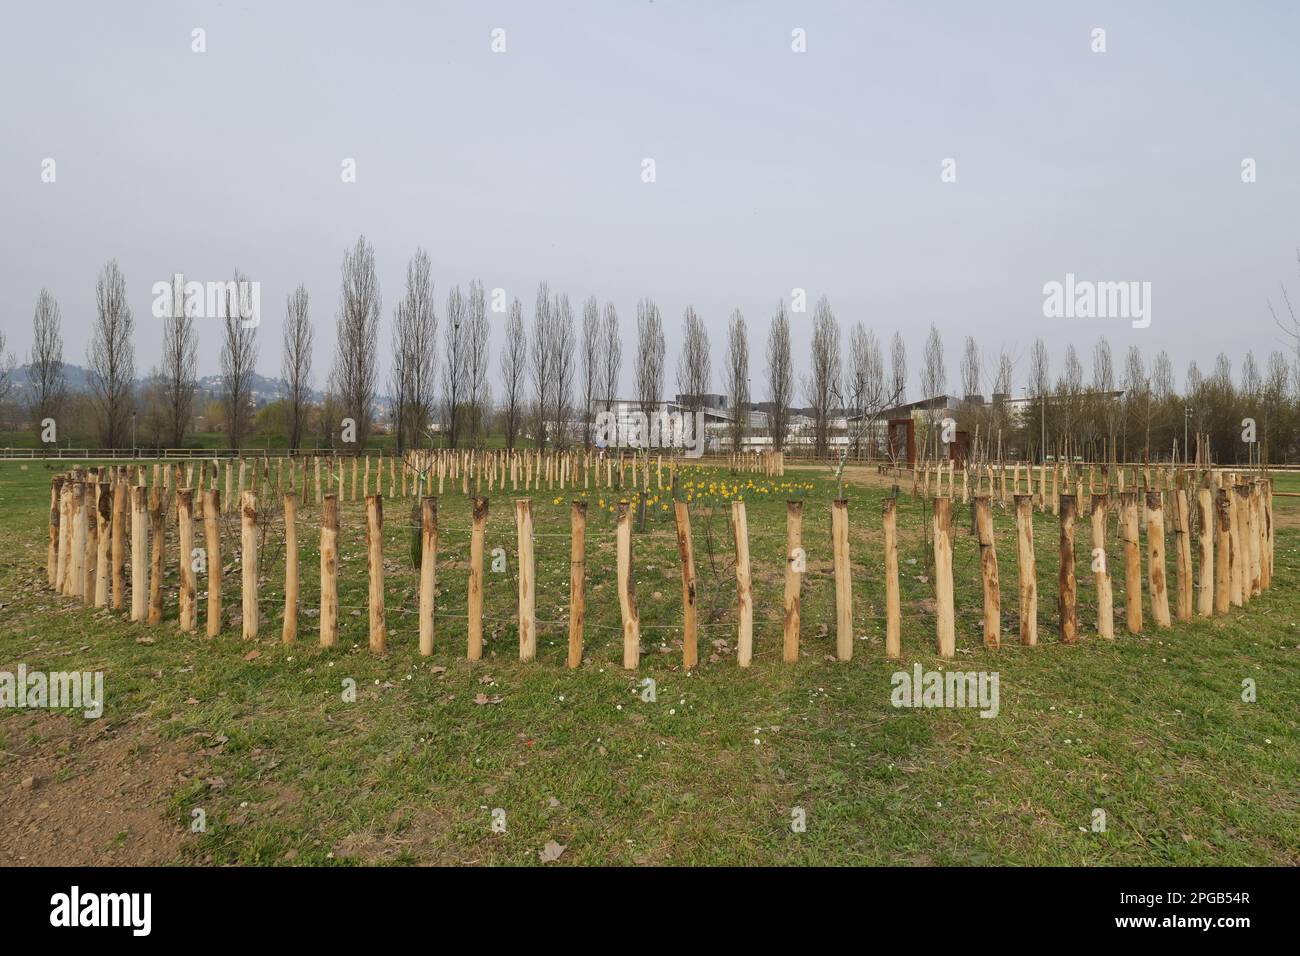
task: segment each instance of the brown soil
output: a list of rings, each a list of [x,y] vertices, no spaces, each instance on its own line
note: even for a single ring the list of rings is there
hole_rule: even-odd
[[[105,720],[87,721],[55,713],[36,711],[7,714],[4,727],[7,749],[0,753],[0,865],[156,865],[177,862],[188,830],[167,814],[166,802],[180,781],[191,775],[197,758],[181,744],[163,740],[141,720],[111,727]]]

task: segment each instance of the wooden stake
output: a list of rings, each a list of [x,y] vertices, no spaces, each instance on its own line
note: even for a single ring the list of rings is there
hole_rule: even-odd
[[[338,499],[336,495],[326,493],[322,499],[320,552],[320,599],[319,642],[321,647],[332,647],[337,644],[338,628],[337,546],[339,530]]]
[[[107,607],[109,598],[110,572],[112,533],[112,489],[108,482],[100,481],[97,486],[97,546],[96,583],[94,599],[94,607]]]
[[[1197,499],[1199,532],[1199,581],[1197,611],[1200,616],[1209,618],[1214,612],[1215,552],[1214,541],[1217,518],[1213,506],[1212,491],[1207,487],[1203,487],[1198,490]]]
[[[744,501],[732,500],[732,520],[736,551],[736,570],[738,613],[737,657],[739,666],[748,667],[752,661],[753,641],[753,603],[746,514]]]
[[[1106,542],[1108,497],[1105,493],[1091,495],[1091,527],[1092,533],[1094,578],[1097,594],[1098,624],[1098,635],[1103,639],[1114,640],[1113,593]]]
[[[848,511],[846,499],[832,500],[831,520],[836,604],[836,655],[838,660],[844,662],[851,659],[853,650],[853,618],[851,568],[848,529]]]
[[[150,577],[149,600],[147,623],[152,624],[160,622],[162,618],[162,597],[161,592],[165,555],[165,515],[161,495],[161,489],[156,485],[149,490],[149,519],[152,541],[152,564]]]
[[[1125,568],[1126,628],[1132,634],[1141,633],[1143,621],[1140,529],[1138,511],[1139,497],[1136,491],[1120,492],[1121,516],[1120,531],[1124,550]]]
[[[148,582],[149,574],[147,551],[148,545],[147,500],[147,490],[144,485],[133,485],[131,490],[131,621],[145,622],[147,615]]]
[[[1168,628],[1171,624],[1166,577],[1163,507],[1160,491],[1148,491],[1146,499],[1148,559],[1148,583],[1153,614],[1157,627]]]
[[[472,505],[473,523],[471,537],[470,562],[468,593],[468,622],[467,657],[471,662],[482,658],[483,568],[484,540],[489,507],[487,497],[475,496]]]
[[[585,620],[585,530],[587,503],[581,500],[573,500],[571,504],[570,593],[570,610],[567,664],[571,669],[581,665]]]
[[[697,626],[697,602],[695,568],[688,503],[674,500],[674,512],[681,578],[683,610],[683,667],[689,670],[698,664]]]
[[[368,598],[369,644],[371,652],[385,654],[387,637],[384,586],[383,545],[383,520],[382,497],[378,495],[366,495],[368,576],[369,585]]]
[[[981,562],[981,573],[983,585],[983,608],[984,642],[987,647],[997,649],[1000,645],[1000,599],[999,572],[996,555],[994,531],[990,501],[987,496],[980,495],[975,498],[974,507]]]
[[[112,515],[112,605],[115,610],[121,610],[125,603],[125,581],[124,568],[126,556],[127,525],[126,518],[128,495],[128,486],[125,480],[119,477],[113,488]],[[134,531],[134,508],[132,508],[132,530]],[[132,557],[134,568],[134,551]],[[132,619],[136,619],[133,612]]]
[[[194,567],[194,544],[193,491],[187,487],[176,490],[180,582],[179,593],[179,626],[182,632],[193,632],[196,627],[196,587]]]
[[[515,500],[515,513],[518,542],[518,619],[519,651],[520,661],[533,661],[536,656],[535,569],[531,499]]]
[[[616,535],[617,555],[617,583],[623,629],[623,665],[625,669],[636,669],[639,665],[640,650],[639,627],[639,614],[636,601],[631,536],[631,506],[629,501],[621,500],[618,507]]]
[[[250,491],[244,491],[240,500],[241,524],[241,584],[242,635],[244,639],[256,639],[259,627],[258,582],[257,504],[255,495]]]
[[[1191,620],[1193,615],[1192,563],[1191,553],[1190,512],[1187,491],[1183,488],[1177,488],[1172,493],[1174,508],[1173,514],[1176,552],[1176,575],[1178,586],[1176,601],[1177,620],[1185,622]]]
[[[901,608],[897,540],[897,498],[888,497],[882,500],[882,520],[884,540],[884,572],[886,592],[886,633],[885,654],[888,659],[901,659]]]
[[[1016,505],[1019,608],[1019,628],[1021,643],[1027,646],[1037,645],[1037,594],[1036,571],[1032,522],[1033,493],[1014,495]]]
[[[806,569],[806,555],[802,547],[802,501],[790,500],[787,505],[786,564],[784,586],[783,660],[789,664],[798,661],[801,623],[801,587],[803,575]]]
[[[438,529],[437,498],[426,496],[421,499],[421,562],[419,596],[419,653],[427,657],[433,653],[435,626],[436,592],[436,570],[439,533]]]
[[[291,644],[296,643],[299,596],[299,556],[296,523],[298,499],[297,493],[284,494],[285,550],[285,600],[282,630],[282,643]]]
[[[210,638],[218,636],[222,627],[222,562],[219,525],[221,511],[220,490],[212,489],[204,492],[204,516],[205,558],[207,570],[207,587],[208,593],[207,604],[206,635]]]
[[[1077,582],[1075,574],[1074,527],[1076,512],[1076,497],[1071,494],[1060,494],[1056,498],[1060,522],[1060,555],[1058,579],[1059,611],[1062,644],[1074,644],[1078,641],[1077,620]]]
[[[955,616],[953,584],[951,499],[940,497],[932,500],[933,514],[933,542],[936,606],[936,652],[940,657],[949,658],[955,656]]]

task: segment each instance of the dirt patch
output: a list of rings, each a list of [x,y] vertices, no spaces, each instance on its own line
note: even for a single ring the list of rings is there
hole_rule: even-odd
[[[193,774],[197,758],[180,743],[165,741],[139,720],[112,727],[102,721],[85,722],[61,714],[36,712],[8,716],[4,727],[9,747],[0,757],[0,865],[155,865],[178,861],[187,831],[167,816],[166,803],[179,782]]]

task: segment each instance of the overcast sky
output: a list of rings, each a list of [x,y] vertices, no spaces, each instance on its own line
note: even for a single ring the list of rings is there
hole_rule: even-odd
[[[739,306],[749,321],[755,399],[764,399],[762,344],[776,302],[806,288],[810,311],[793,317],[797,368],[806,368],[812,300],[826,294],[843,326],[862,319],[886,345],[896,329],[906,337],[914,392],[924,334],[933,320],[946,338],[949,391],[956,391],[963,336],[1018,354],[1017,385],[1024,384],[1032,338],[1045,337],[1056,365],[1071,340],[1086,364],[1098,334],[1110,337],[1118,366],[1128,345],[1170,352],[1180,388],[1189,358],[1208,370],[1220,349],[1234,358],[1286,346],[1266,308],[1284,280],[1300,305],[1300,55],[1300,5],[1288,2],[1085,3],[584,2],[333,3],[51,2],[6,4],[0,27],[0,320],[20,363],[26,359],[37,292],[47,286],[62,305],[67,361],[84,364],[98,270],[116,257],[137,319],[137,372],[158,362],[161,333],[150,313],[151,285],[181,270],[190,280],[222,280],[237,268],[262,283],[259,371],[278,375],[285,294],[306,284],[317,329],[314,382],[321,384],[332,358],[341,254],[363,232],[374,244],[383,291],[385,344],[409,256],[421,245],[431,253],[440,315],[449,286],[476,278],[523,300],[527,322],[540,278],[578,304],[590,294],[616,303],[624,329],[627,390],[637,297],[654,295],[664,315],[673,363],[684,307],[694,305],[712,331],[716,388],[729,312]],[[1083,279],[1150,281],[1152,324],[1143,330],[1122,319],[1044,319],[1043,285],[1070,272]],[[200,322],[200,374],[218,371],[219,328]],[[940,180],[944,159],[956,159],[956,183]],[[344,159],[356,159],[356,183],[341,181]],[[1256,161],[1257,182],[1242,183],[1244,158]],[[192,52],[194,29],[206,30],[206,53]],[[41,182],[44,159],[55,159],[56,182]],[[643,159],[655,160],[656,182],[642,182]],[[793,30],[806,31],[806,53],[792,51]],[[506,53],[491,51],[495,28],[505,30]],[[1105,29],[1105,53],[1093,52],[1093,29]]]

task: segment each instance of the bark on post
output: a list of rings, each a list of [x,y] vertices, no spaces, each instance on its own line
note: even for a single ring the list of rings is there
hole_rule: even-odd
[[[580,666],[582,658],[585,617],[585,530],[587,505],[585,501],[573,500],[571,504],[570,591],[570,610],[567,667],[574,668]]]
[[[783,602],[784,614],[783,637],[783,661],[791,663],[798,661],[801,623],[801,588],[803,572],[806,568],[806,556],[802,546],[802,501],[787,501],[786,562]]]
[[[936,609],[936,654],[949,659],[955,655],[955,617],[952,557],[953,540],[952,535],[951,499],[938,497],[932,500],[933,514],[933,543]]]
[[[1120,492],[1121,512],[1121,523],[1120,527],[1124,550],[1125,568],[1126,628],[1130,633],[1135,634],[1142,632],[1143,617],[1140,530],[1138,506],[1139,502],[1138,491]]]
[[[748,667],[752,661],[753,641],[753,602],[746,513],[744,501],[733,500],[731,504],[736,553],[736,571],[738,614],[737,658],[739,666]]]
[[[419,653],[427,657],[433,653],[436,600],[436,572],[438,536],[437,498],[426,496],[421,499],[421,560],[419,598]]]
[[[1071,494],[1060,494],[1056,498],[1060,522],[1060,536],[1058,584],[1058,596],[1061,638],[1063,644],[1074,644],[1078,641],[1077,620],[1077,582],[1075,573],[1074,532],[1076,509],[1076,497]]]
[[[1202,486],[1197,493],[1198,521],[1200,528],[1199,539],[1199,580],[1197,610],[1199,616],[1210,617],[1214,612],[1215,552],[1214,541],[1217,518],[1214,511],[1211,489]]]
[[[1176,601],[1176,614],[1178,620],[1184,622],[1192,620],[1193,612],[1192,562],[1191,553],[1190,514],[1188,497],[1185,489],[1179,488],[1173,492],[1176,557],[1176,575],[1178,586]]]
[[[1114,632],[1113,593],[1106,539],[1108,496],[1104,493],[1093,493],[1091,499],[1091,526],[1092,534],[1094,579],[1097,593],[1098,633],[1102,639],[1113,640]]]
[[[889,497],[882,500],[882,519],[884,542],[884,571],[886,594],[886,631],[885,654],[888,659],[901,659],[901,604],[897,542],[897,498]]]
[[[698,664],[697,622],[697,601],[695,567],[688,503],[674,500],[674,512],[681,578],[683,610],[683,667],[689,670]]]
[[[1239,607],[1244,604],[1243,581],[1244,577],[1243,556],[1238,498],[1234,484],[1230,483],[1227,488],[1229,512],[1229,536],[1230,600],[1232,605]]]
[[[110,571],[112,536],[112,489],[108,482],[100,481],[97,486],[97,504],[96,508],[97,526],[97,544],[96,583],[94,601],[95,607],[107,607],[109,598]]]
[[[299,590],[299,557],[296,526],[298,498],[296,493],[290,492],[284,496],[285,548],[285,600],[282,630],[282,643],[291,644],[296,643],[298,616]]]
[[[515,514],[518,544],[518,620],[519,656],[521,661],[533,661],[536,656],[535,566],[533,539],[533,523],[530,498],[515,500]]]
[[[97,498],[98,486],[92,475],[92,479],[84,483],[83,498],[84,547],[83,556],[83,585],[81,593],[84,605],[88,607],[93,606],[95,597],[98,550],[98,502]]]
[[[1014,496],[1016,509],[1019,606],[1019,628],[1021,644],[1034,647],[1038,642],[1037,627],[1037,593],[1036,570],[1032,522],[1033,496],[1031,492]]]
[[[467,658],[471,661],[480,660],[482,655],[483,568],[484,539],[489,508],[487,497],[475,496],[472,505],[473,524],[471,535],[470,564],[468,590],[468,617]]]
[[[219,527],[221,503],[219,490],[213,489],[204,492],[204,515],[205,555],[208,589],[206,631],[208,637],[216,637],[220,632],[222,625],[222,563]]]
[[[116,610],[121,610],[125,603],[125,580],[124,569],[126,558],[126,548],[127,530],[126,515],[128,504],[128,485],[120,475],[113,488],[112,517],[112,607]],[[132,530],[134,530],[134,511],[132,507]]]
[[[1164,516],[1160,491],[1149,491],[1146,499],[1148,559],[1148,581],[1153,617],[1158,628],[1168,628],[1171,624],[1167,588],[1164,533]]]
[[[244,491],[240,500],[241,524],[241,589],[242,633],[243,639],[257,639],[259,626],[258,579],[257,504],[255,495],[250,491]]]
[[[836,656],[839,661],[851,660],[853,649],[853,616],[851,570],[848,528],[848,504],[846,499],[832,500],[831,522],[836,606]]]
[[[387,637],[384,586],[383,545],[382,527],[383,523],[382,497],[378,495],[365,496],[367,523],[368,597],[369,648],[373,653],[385,654]]]
[[[144,485],[133,485],[131,489],[131,609],[130,620],[140,622],[145,621],[147,613],[148,580],[149,576],[147,550],[148,546],[147,491]]]
[[[194,632],[196,625],[196,586],[194,574],[194,554],[193,491],[187,487],[178,489],[176,498],[177,510],[180,583],[179,590],[179,626],[182,632]]]
[[[322,498],[320,556],[320,591],[319,642],[321,647],[331,647],[337,645],[338,623],[337,561],[337,544],[339,528],[338,511],[338,499],[336,495],[326,493]]]
[[[617,582],[623,631],[623,665],[625,669],[636,669],[639,665],[640,650],[639,627],[639,614],[636,601],[631,536],[631,506],[629,501],[623,500],[618,504],[616,537],[617,553]]]
[[[989,497],[981,495],[975,498],[974,507],[981,562],[981,574],[983,586],[983,620],[984,642],[987,647],[997,649],[1000,645],[1000,598],[999,573],[996,555],[993,522]]]
[[[149,603],[147,623],[152,624],[159,623],[162,618],[162,582],[165,559],[165,515],[160,488],[156,485],[149,490],[149,520],[152,542],[152,564],[150,576]]]
[[[57,477],[51,480],[51,495],[48,530],[47,565],[47,583],[52,588],[56,587],[58,579],[58,568],[61,508],[60,509],[62,478]]]

